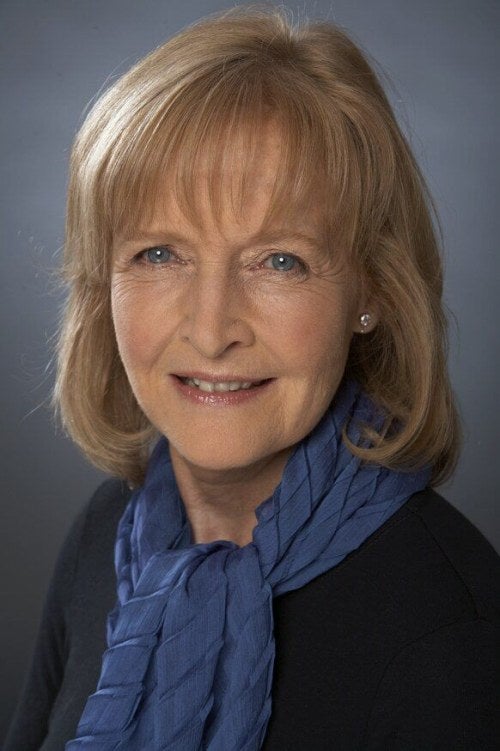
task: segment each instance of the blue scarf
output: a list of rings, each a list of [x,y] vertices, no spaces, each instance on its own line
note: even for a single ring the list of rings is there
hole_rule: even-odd
[[[118,585],[118,603],[108,620],[108,647],[103,657],[101,675],[96,692],[89,697],[77,730],[77,739],[68,742],[65,749],[179,751],[257,751],[263,744],[270,715],[275,645],[273,631],[273,597],[301,587],[341,562],[404,504],[411,495],[427,486],[430,476],[429,469],[407,474],[361,463],[342,443],[342,429],[347,423],[349,438],[360,445],[360,424],[380,425],[381,415],[354,382],[347,382],[338,392],[333,403],[314,430],[293,449],[276,492],[256,509],[257,522],[251,543],[241,548],[229,541],[192,544],[189,522],[175,482],[166,439],[161,439],[151,457],[144,486],[133,495],[119,524],[115,556]]]

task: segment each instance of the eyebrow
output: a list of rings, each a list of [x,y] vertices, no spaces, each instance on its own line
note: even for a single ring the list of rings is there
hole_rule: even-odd
[[[186,238],[179,235],[166,229],[159,229],[156,231],[136,230],[132,233],[118,234],[115,239],[114,245],[125,245],[134,244],[138,242],[157,242],[162,239],[168,239],[174,242],[186,242]]]
[[[320,239],[302,232],[295,231],[291,231],[284,229],[278,229],[271,231],[257,233],[249,239],[249,242],[264,242],[266,243],[280,241],[297,241],[316,247],[320,244]]]
[[[319,239],[305,233],[296,231],[290,231],[284,228],[270,231],[259,232],[248,238],[243,245],[259,242],[266,243],[289,241],[294,241],[306,244],[316,249],[320,247],[321,243]],[[165,227],[154,231],[142,230],[136,231],[132,234],[117,237],[117,244],[122,244],[127,245],[139,242],[158,242],[163,239],[176,243],[190,243],[190,239],[174,232]]]

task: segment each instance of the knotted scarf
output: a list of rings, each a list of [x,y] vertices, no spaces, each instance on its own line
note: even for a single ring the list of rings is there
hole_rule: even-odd
[[[303,586],[338,563],[359,546],[414,493],[428,485],[429,469],[402,473],[360,462],[344,445],[341,431],[347,423],[349,439],[360,445],[362,424],[380,425],[380,412],[354,382],[345,382],[330,407],[313,431],[293,449],[275,493],[257,507],[253,541],[242,548],[229,541],[192,544],[189,522],[175,482],[166,439],[161,439],[152,453],[143,487],[134,493],[119,524],[115,555],[119,601],[108,619],[108,643],[96,692],[89,697],[77,730],[77,738],[66,744],[66,751],[81,749],[103,750],[194,751],[256,751],[262,746],[271,711],[271,693],[275,647],[273,632],[273,597]]]

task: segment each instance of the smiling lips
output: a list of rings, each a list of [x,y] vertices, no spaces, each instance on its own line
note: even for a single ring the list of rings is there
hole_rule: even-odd
[[[246,390],[260,385],[263,381],[237,381],[233,380],[229,381],[208,381],[196,378],[181,377],[181,380],[187,385],[197,388],[202,391],[211,393],[216,392],[226,392],[231,391]]]
[[[220,376],[197,373],[184,374],[175,374],[175,380],[185,394],[193,397],[198,401],[197,395],[206,403],[205,399],[210,399],[211,404],[215,400],[222,399],[228,403],[234,400],[240,401],[239,397],[249,396],[255,391],[260,391],[260,388],[270,383],[275,379],[260,379],[240,378],[233,375],[228,375]]]

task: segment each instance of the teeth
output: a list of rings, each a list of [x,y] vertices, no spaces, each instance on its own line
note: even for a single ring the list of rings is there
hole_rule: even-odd
[[[197,379],[183,378],[183,382],[192,387],[196,387],[205,392],[223,392],[234,391],[242,389],[248,389],[252,386],[252,382],[209,382]]]

